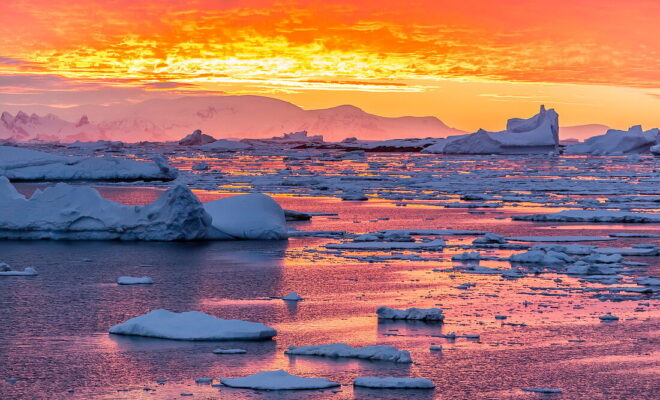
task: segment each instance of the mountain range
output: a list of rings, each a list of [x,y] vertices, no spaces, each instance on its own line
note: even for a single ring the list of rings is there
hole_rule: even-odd
[[[22,141],[36,140],[70,142],[74,141],[119,140],[128,142],[145,141],[170,141],[177,140],[197,129],[217,138],[267,138],[285,133],[305,130],[315,135],[323,135],[326,140],[339,140],[349,137],[380,140],[396,138],[425,137],[441,137],[463,133],[459,130],[449,127],[436,117],[384,117],[368,113],[354,106],[346,105],[326,109],[306,110],[286,101],[263,96],[192,96],[173,99],[152,99],[140,103],[108,106],[82,106],[63,109],[58,108],[40,109],[49,113],[44,116],[19,111],[15,116],[8,112],[3,112],[0,123],[0,139]]]

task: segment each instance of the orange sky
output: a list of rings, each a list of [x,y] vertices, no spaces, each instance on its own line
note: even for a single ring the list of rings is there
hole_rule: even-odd
[[[559,109],[563,125],[600,122],[617,128],[636,123],[660,127],[660,1],[652,0],[460,1],[256,1],[144,1],[138,0],[56,1],[11,0],[0,2],[0,105],[70,105],[143,100],[151,97],[214,92],[261,94],[286,99],[306,108],[353,104],[380,115],[434,115],[451,125],[462,129],[501,128],[507,117],[534,113],[540,103]]]

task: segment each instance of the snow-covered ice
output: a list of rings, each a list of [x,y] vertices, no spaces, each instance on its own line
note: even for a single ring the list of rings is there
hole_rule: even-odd
[[[354,386],[365,387],[379,389],[432,389],[436,387],[431,380],[422,378],[379,377],[357,377],[354,381]]]
[[[13,181],[62,181],[66,180],[103,181],[139,181],[160,180],[167,181],[175,179],[178,173],[176,169],[170,166],[162,158],[156,158],[152,161],[141,161],[131,160],[115,157],[68,157],[22,148],[7,146],[0,146],[0,175],[4,176]]]
[[[179,340],[259,340],[270,339],[277,334],[276,330],[260,323],[238,320],[227,320],[214,317],[208,314],[195,311],[177,313],[162,309],[158,309],[137,317],[132,318],[109,329],[109,333],[116,334],[152,337]]]
[[[549,222],[591,222],[614,223],[656,223],[660,222],[660,214],[644,213],[609,210],[565,210],[555,213],[523,215],[516,215],[511,218],[515,220]]]
[[[385,306],[381,306],[376,311],[379,319],[406,320],[442,321],[444,320],[444,316],[442,310],[438,308],[421,309],[421,308],[396,309]]]
[[[22,271],[13,269],[7,264],[3,262],[0,262],[0,276],[35,276],[39,274],[36,269],[32,267],[25,267]]]
[[[273,371],[264,371],[248,376],[236,378],[230,378],[222,377],[220,380],[223,385],[238,388],[245,388],[259,390],[301,390],[322,389],[336,387],[340,386],[340,384],[324,378],[308,378],[289,374],[283,370],[277,370]]]
[[[122,285],[148,284],[152,284],[153,283],[153,279],[149,277],[138,277],[122,276],[117,278],[117,284]]]
[[[226,349],[218,348],[213,350],[214,355],[215,354],[243,354],[247,353],[247,350],[243,349]]]
[[[206,238],[219,239],[242,239],[265,240],[279,240],[287,238],[286,220],[283,209],[271,197],[261,194],[248,194],[228,197],[210,202],[204,204],[204,209],[212,218],[211,227]]]
[[[627,131],[612,129],[608,130],[605,134],[598,136],[591,137],[584,142],[568,146],[565,151],[569,154],[611,155],[635,154],[642,153],[649,153],[652,146],[657,145],[660,141],[660,129],[656,128],[644,131],[640,125],[630,127]]]
[[[291,346],[285,352],[285,354],[330,357],[355,358],[361,359],[374,360],[389,361],[397,363],[411,363],[412,361],[408,350],[400,350],[393,346],[385,345],[376,345],[359,347],[355,348],[343,343],[336,343],[324,345]]]

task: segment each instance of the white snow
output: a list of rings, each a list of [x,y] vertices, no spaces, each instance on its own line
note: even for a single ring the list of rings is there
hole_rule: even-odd
[[[379,319],[391,319],[414,320],[437,321],[444,321],[444,316],[442,310],[437,308],[422,309],[418,308],[398,309],[390,308],[386,306],[381,306],[376,311]]]
[[[340,384],[324,378],[309,378],[292,375],[283,370],[277,370],[273,371],[264,371],[248,376],[237,378],[230,378],[222,377],[220,380],[223,385],[238,388],[246,388],[258,390],[292,390],[315,389],[322,389],[340,386]]]
[[[651,147],[660,142],[660,130],[656,128],[644,132],[640,125],[630,127],[627,131],[612,129],[608,130],[604,135],[595,136],[588,139],[581,143],[571,145],[566,148],[565,152],[569,154],[611,155],[616,155],[646,153],[650,152]]]
[[[102,198],[96,189],[88,187],[71,186],[63,183],[35,192],[29,200],[18,193],[5,177],[0,177],[0,238],[5,239],[101,240],[157,240],[161,241],[180,240],[191,240],[204,238],[210,225],[210,219],[197,198],[184,186],[177,185],[165,192],[154,202],[144,206],[132,206],[121,204]]]
[[[566,254],[556,251],[530,250],[526,252],[515,254],[509,257],[510,262],[521,263],[555,264],[561,264],[574,261],[575,260]]]
[[[357,377],[354,381],[354,386],[385,389],[433,389],[435,386],[431,380],[422,378],[411,378],[389,377]]]
[[[109,332],[115,334],[143,336],[179,340],[258,340],[269,339],[277,335],[276,330],[260,323],[238,320],[228,320],[217,318],[207,314],[195,311],[177,313],[162,309],[158,309],[137,317],[132,318],[123,323],[110,327]]]
[[[354,348],[344,343],[334,343],[336,344],[302,346],[298,347],[294,346],[290,346],[285,352],[285,354],[292,355],[323,356],[321,357],[341,357],[374,360],[391,361],[397,363],[412,363],[409,352],[405,350],[398,350],[396,347],[387,345],[374,345]]]
[[[11,180],[26,181],[96,180],[126,181],[145,180],[161,180],[168,181],[176,178],[178,171],[174,168],[167,165],[166,161],[160,158],[156,158],[152,161],[138,161],[112,157],[72,157],[60,156],[24,148],[5,146],[0,146],[0,174]]]
[[[286,222],[284,212],[278,203],[268,196],[261,194],[247,194],[228,197],[210,202],[204,204],[204,209],[212,218],[212,226],[207,235],[208,239],[242,239],[265,240],[278,240],[287,238]]]
[[[523,215],[517,215],[511,218],[515,220],[549,222],[606,222],[610,223],[614,222],[621,223],[655,223],[660,222],[660,214],[643,213],[609,210],[565,210],[555,213]]]
[[[489,132],[482,129],[474,133],[467,135],[451,136],[435,144],[425,148],[422,152],[431,153],[470,154],[532,154],[556,152],[559,144],[558,129],[558,115],[553,109],[547,110],[541,105],[539,113],[528,119],[513,118],[508,120],[506,130],[498,132]]]
[[[146,284],[151,284],[153,283],[153,279],[149,277],[143,276],[145,277],[138,277],[122,276],[118,278],[117,279],[117,284],[122,285]]]

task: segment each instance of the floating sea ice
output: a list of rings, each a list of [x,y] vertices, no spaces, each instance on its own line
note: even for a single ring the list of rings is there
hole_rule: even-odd
[[[289,301],[300,301],[304,299],[296,292],[294,291],[292,292],[291,292],[285,296],[281,297],[282,300]]]
[[[195,311],[178,313],[160,309],[131,319],[123,323],[114,326],[109,329],[109,333],[118,334],[153,337],[178,340],[259,340],[270,339],[277,335],[276,330],[260,323],[238,320],[227,320],[214,317],[210,315]]]
[[[481,254],[478,252],[465,252],[463,253],[452,256],[452,260],[455,261],[481,260]]]
[[[482,237],[474,239],[472,243],[476,245],[479,244],[504,244],[508,242],[504,236],[488,232],[490,233],[487,233]]]
[[[551,394],[559,394],[563,392],[559,389],[549,388],[524,388],[521,390],[528,392],[540,393]]]
[[[9,265],[3,262],[0,262],[0,276],[34,276],[38,275],[37,270],[31,267],[27,267],[22,271],[17,270],[13,270]]]
[[[213,352],[215,354],[243,354],[247,353],[247,350],[243,349],[227,349],[217,348],[219,349],[214,349]]]
[[[561,264],[575,261],[571,257],[564,253],[554,251],[530,250],[529,251],[513,255],[509,257],[510,262],[521,263],[555,264]]]
[[[292,355],[305,355],[312,356],[353,358],[373,360],[390,361],[397,363],[412,363],[410,355],[407,350],[398,350],[396,347],[387,345],[378,345],[359,347],[355,348],[343,343],[334,343],[336,344],[301,346],[299,347],[291,346],[285,352],[285,354]]]
[[[246,388],[258,390],[294,390],[317,389],[322,389],[341,386],[340,384],[324,378],[308,378],[292,375],[283,370],[278,370],[274,371],[264,371],[248,376],[237,378],[228,378],[222,377],[220,380],[223,385],[238,388]]]
[[[385,306],[381,306],[376,311],[379,319],[406,320],[444,321],[444,316],[442,310],[437,308],[422,309],[418,308],[399,309],[395,309]]]
[[[117,284],[122,285],[146,284],[151,284],[153,283],[153,279],[149,277],[143,276],[145,277],[136,277],[122,276],[118,278],[117,279]]]
[[[381,389],[433,389],[435,386],[431,380],[422,378],[410,378],[388,377],[381,378],[379,377],[357,377],[354,381],[354,386]]]
[[[599,319],[602,321],[618,321],[619,319],[617,316],[613,315],[610,313],[607,314],[599,316]]]

